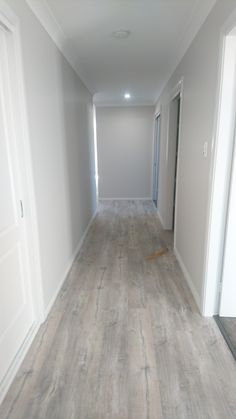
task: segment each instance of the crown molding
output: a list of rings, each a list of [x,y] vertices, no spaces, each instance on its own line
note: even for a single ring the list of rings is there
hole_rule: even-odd
[[[92,95],[96,94],[96,90],[91,86],[81,68],[79,68],[77,57],[77,52],[68,36],[65,33],[59,24],[48,4],[47,0],[26,0],[26,2],[34,14],[57,46],[58,48],[70,64],[91,94]],[[199,2],[194,9],[190,20],[186,28],[184,36],[176,46],[175,49],[176,53],[172,64],[172,68],[158,92],[155,102],[156,104],[163,90],[179,64],[190,46],[201,27],[215,4],[217,0],[209,0],[206,2]],[[102,106],[113,105],[107,102],[103,105],[95,99],[96,106]],[[145,102],[148,105],[152,105],[152,103]],[[117,105],[115,102],[113,106]]]
[[[215,4],[216,4],[217,0],[209,0],[206,2],[199,2],[193,10],[192,17],[189,21],[187,26],[183,37],[177,47],[176,59],[176,63],[175,68],[177,67],[180,62],[190,46],[200,29],[204,23]]]
[[[49,35],[60,51],[69,63],[83,83],[89,91],[91,95],[94,95],[96,92],[94,88],[88,82],[82,70],[78,66],[76,57],[77,53],[74,48],[71,42],[62,29],[51,10],[46,0],[26,0],[26,2],[40,23]]]
[[[174,73],[193,41],[199,31],[213,8],[218,0],[208,0],[206,3],[199,2],[193,10],[192,17],[189,21],[185,31],[184,35],[180,41],[175,48],[176,52],[172,67],[172,71],[167,75],[166,79],[159,90],[155,103],[157,103],[165,88],[168,82]]]

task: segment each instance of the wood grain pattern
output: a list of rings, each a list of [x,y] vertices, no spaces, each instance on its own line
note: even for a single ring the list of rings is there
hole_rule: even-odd
[[[172,250],[172,234],[162,230],[152,203],[147,201],[114,201],[101,204],[99,213],[90,230],[82,249],[58,298],[47,320],[40,330],[0,410],[0,419],[197,419],[236,419],[236,368],[235,363],[213,319],[204,319],[199,314]],[[147,258],[161,248],[167,248],[168,252],[150,262]]]

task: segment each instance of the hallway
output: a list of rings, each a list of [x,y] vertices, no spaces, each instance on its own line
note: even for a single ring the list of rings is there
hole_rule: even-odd
[[[172,234],[162,230],[151,201],[103,201],[100,205],[98,214],[90,229],[81,251],[47,320],[42,326],[13,383],[0,411],[0,419],[152,419],[156,418],[171,419],[236,419],[236,368],[235,363],[213,319],[207,319],[200,316],[171,249]],[[168,253],[152,261],[146,259],[162,246],[168,246]]]

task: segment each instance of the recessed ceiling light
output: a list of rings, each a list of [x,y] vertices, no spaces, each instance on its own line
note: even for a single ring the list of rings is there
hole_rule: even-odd
[[[131,33],[129,30],[125,30],[121,29],[122,30],[117,30],[113,32],[112,33],[113,38],[118,39],[125,39],[129,37]]]
[[[124,98],[126,99],[130,99],[131,97],[130,92],[129,94],[128,92],[124,94]]]

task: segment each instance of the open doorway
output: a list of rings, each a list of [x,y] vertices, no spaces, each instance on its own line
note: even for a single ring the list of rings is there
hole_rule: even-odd
[[[231,168],[231,177],[230,181],[228,205],[227,218],[225,229],[224,252],[223,259],[222,274],[220,283],[219,304],[219,314],[216,319],[220,329],[235,359],[236,359],[236,260],[235,256],[236,240],[236,216],[235,218],[236,210],[236,150],[235,139],[234,141],[234,148]]]
[[[181,96],[179,91],[173,98],[170,103],[169,116],[169,127],[168,148],[168,152],[167,156],[168,162],[168,199],[168,204],[167,208],[169,213],[169,229],[174,231],[175,227],[176,209],[177,182],[178,153],[179,149],[179,136],[180,118]]]
[[[153,192],[152,196],[153,202],[156,207],[158,207],[158,193],[159,173],[159,166],[160,146],[160,121],[161,117],[160,114],[156,116],[155,123],[154,140],[153,161]]]
[[[224,29],[224,35],[222,38],[222,61],[219,90],[219,103],[216,116],[216,130],[214,148],[214,157],[212,167],[212,191],[209,210],[209,219],[208,242],[206,264],[206,278],[204,292],[204,301],[203,312],[206,316],[214,314],[217,322],[234,356],[236,357],[236,262],[235,254],[236,242],[236,223],[235,219],[236,207],[236,163],[235,140],[236,105],[235,88],[236,90],[236,19],[234,15],[234,23],[229,21]]]

